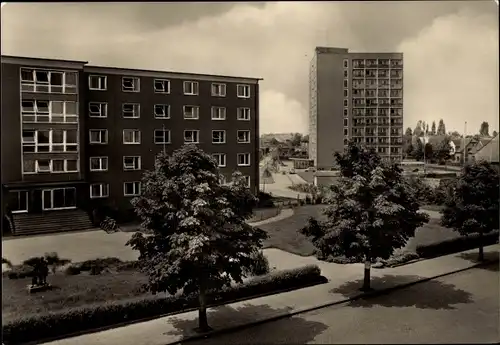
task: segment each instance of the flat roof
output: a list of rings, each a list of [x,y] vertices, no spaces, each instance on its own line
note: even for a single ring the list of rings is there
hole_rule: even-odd
[[[2,62],[4,62],[4,58],[7,60],[15,59],[26,60],[40,61],[55,62],[78,63],[81,64],[87,64],[88,62],[89,61],[73,60],[61,59],[57,59],[38,57],[33,57],[17,56],[5,55],[1,55]]]

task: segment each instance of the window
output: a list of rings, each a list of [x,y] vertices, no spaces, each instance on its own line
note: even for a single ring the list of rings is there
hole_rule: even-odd
[[[348,68],[348,59],[344,59],[343,62],[343,66],[344,68]]]
[[[124,103],[122,106],[122,112],[123,118],[139,118],[140,116],[140,104],[134,103]]]
[[[197,130],[185,130],[184,133],[184,143],[188,144],[189,143],[199,143],[199,131]]]
[[[89,77],[89,90],[99,90],[104,91],[102,90],[107,90],[107,77],[105,76],[91,75]]]
[[[348,97],[348,90],[344,89],[344,97]]]
[[[198,82],[190,81],[184,81],[183,86],[184,95],[198,95],[199,91],[198,89],[199,87]]]
[[[22,140],[23,152],[28,153],[57,152],[78,152],[77,130],[69,130],[55,129],[53,130],[23,130],[22,135]]]
[[[169,144],[170,142],[170,130],[162,129],[155,129],[154,132],[154,143],[157,144]]]
[[[136,77],[123,77],[122,80],[122,91],[127,92],[139,92],[140,90],[140,79]]]
[[[105,129],[93,129],[89,130],[89,138],[90,144],[107,144],[108,140],[108,131]]]
[[[90,171],[107,171],[108,169],[108,157],[90,157]]]
[[[211,110],[211,119],[214,120],[225,120],[226,118],[226,108],[224,107],[212,107]]]
[[[237,165],[240,166],[250,166],[250,153],[238,153],[237,156]]]
[[[348,109],[346,108],[343,109],[343,114],[344,116],[348,116]]]
[[[344,119],[343,121],[344,127],[347,127],[348,125],[348,119]]]
[[[90,198],[104,198],[109,196],[109,185],[104,183],[98,183],[94,184],[90,184]]]
[[[140,182],[125,182],[124,185],[124,196],[136,196],[140,195],[141,191],[141,187]]]
[[[123,159],[123,168],[125,171],[130,170],[140,170],[141,168],[141,157],[139,156],[124,156]]]
[[[89,117],[98,118],[106,118],[107,116],[107,103],[99,102],[90,102],[89,105]]]
[[[51,160],[45,159],[41,160],[37,160],[36,163],[36,172],[39,173],[47,172],[51,172]]]
[[[199,107],[197,106],[185,106],[183,107],[184,119],[199,119]]]
[[[237,120],[245,121],[249,121],[250,119],[250,108],[237,108]]]
[[[237,142],[240,143],[250,143],[250,130],[238,130],[237,133]]]
[[[344,128],[343,132],[345,137],[346,136],[348,135],[348,129],[346,129]]]
[[[344,80],[343,82],[344,88],[347,88],[348,86],[348,80]]]
[[[344,99],[343,104],[344,102],[344,107],[347,107],[348,105],[348,100]]]
[[[77,73],[68,71],[50,71],[42,70],[24,69],[21,69],[21,90],[25,92],[61,93],[74,94],[77,92]]]
[[[214,153],[213,156],[217,162],[218,163],[218,167],[225,167],[226,165],[226,154],[222,153]]]
[[[221,144],[226,142],[226,135],[225,130],[213,130],[212,133],[212,143],[217,144]]]
[[[38,123],[78,123],[78,103],[71,101],[56,101],[34,100],[21,100],[21,109],[22,119],[24,123],[29,123],[33,122]]]
[[[250,86],[248,85],[237,85],[237,97],[240,98],[250,98]]]
[[[161,79],[155,79],[154,82],[154,92],[157,93],[170,93],[170,82],[169,80]]]
[[[212,96],[225,97],[226,95],[226,84],[218,83],[212,83],[212,93],[211,91]]]
[[[348,71],[346,70],[344,70],[344,78],[348,78]]]
[[[65,168],[66,172],[77,172],[78,170],[78,162],[77,160],[73,160],[67,159],[69,160],[65,160]]]
[[[140,144],[141,142],[141,134],[140,130],[134,129],[124,129],[123,132],[123,143],[126,144]]]
[[[154,115],[156,119],[169,119],[170,117],[170,109],[169,105],[165,104],[155,104],[154,109]]]
[[[53,173],[74,172],[78,172],[78,161],[76,160],[62,159],[53,159],[51,163],[52,170],[50,171]]]

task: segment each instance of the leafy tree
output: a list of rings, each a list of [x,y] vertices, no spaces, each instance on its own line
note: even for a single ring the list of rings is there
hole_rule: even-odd
[[[498,132],[494,130],[492,134],[493,137],[496,137],[498,134]]]
[[[413,197],[411,189],[402,175],[402,170],[396,165],[390,165],[381,162],[380,158],[374,151],[362,148],[351,142],[343,155],[338,153],[334,156],[341,170],[341,178],[331,186],[328,194],[324,201],[329,205],[324,209],[325,220],[310,218],[307,225],[299,231],[312,240],[319,258],[324,258],[330,256],[343,256],[365,262],[363,290],[370,289],[370,265],[378,258],[388,259],[395,249],[403,247],[409,238],[414,235],[414,231],[428,220],[428,216],[418,212],[419,206]]]
[[[483,121],[481,124],[480,128],[479,133],[480,136],[484,136],[489,137],[489,126],[488,122]]]
[[[445,135],[446,133],[446,129],[443,119],[440,119],[438,125],[437,134],[440,135]]]
[[[449,137],[445,137],[438,145],[434,151],[434,156],[437,160],[441,162],[445,162],[451,158],[451,150],[452,148],[450,144],[451,139]]]
[[[462,137],[462,136],[458,131],[454,131],[450,133],[450,137],[451,136],[455,138]]]
[[[241,283],[246,271],[251,271],[256,252],[260,250],[266,235],[263,231],[246,224],[245,220],[251,216],[257,200],[246,186],[241,173],[235,172],[231,183],[227,185],[220,184],[221,175],[216,162],[213,157],[193,145],[186,145],[169,156],[165,153],[161,153],[157,156],[153,170],[145,172],[142,181],[142,195],[132,200],[136,213],[141,217],[143,226],[151,231],[151,235],[134,234],[127,245],[140,252],[139,261],[142,268],[149,276],[148,289],[154,293],[166,291],[173,295],[182,289],[184,294],[197,294],[199,299],[199,331],[209,330],[206,311],[207,305],[207,292],[220,289],[231,284],[231,280]]]
[[[436,135],[436,125],[435,121],[432,122],[431,131],[431,135]]]
[[[309,134],[306,135],[302,137],[302,142],[307,143],[309,143]]]
[[[429,132],[429,124],[426,124],[425,131],[426,136]]]
[[[292,146],[296,147],[300,146],[302,139],[302,134],[299,133],[295,133],[292,138],[291,141]]]
[[[410,141],[406,148],[406,153],[407,157],[412,157],[414,152],[414,148],[411,142]]]
[[[431,144],[430,143],[426,143],[425,146],[425,160],[428,160],[432,158],[433,156],[433,148]]]
[[[459,178],[453,191],[453,197],[447,198],[444,209],[441,211],[442,215],[441,220],[442,225],[453,229],[463,235],[469,235],[473,233],[479,233],[480,237],[492,230],[499,229],[499,181],[500,177],[498,171],[489,162],[483,161],[465,166]],[[484,260],[484,251],[482,245],[479,249],[479,261]]]
[[[415,136],[419,137],[423,135],[422,122],[423,121],[418,121],[416,126],[413,132],[414,136]]]
[[[412,134],[412,130],[409,126],[406,130],[405,135],[408,136],[412,136],[413,132]]]
[[[416,145],[414,146],[414,150],[412,154],[412,157],[418,161],[420,161],[422,160],[424,156],[423,145],[422,141],[417,138]]]

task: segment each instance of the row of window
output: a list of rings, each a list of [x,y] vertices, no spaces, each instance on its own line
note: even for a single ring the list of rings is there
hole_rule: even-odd
[[[90,157],[90,171],[95,172],[103,172],[108,171],[109,167],[109,161],[108,157],[104,156],[102,157]],[[123,156],[123,171],[134,171],[142,169],[141,156]],[[251,165],[250,157],[250,153],[237,153],[237,166],[243,167],[247,167]],[[227,157],[225,153],[213,153],[212,156],[217,161],[218,167],[226,167]]]
[[[93,118],[107,118],[108,114],[108,104],[105,102],[89,102],[89,116]],[[136,119],[141,117],[141,108],[139,103],[124,103],[122,106],[122,114],[123,118],[127,118]],[[169,104],[154,104],[154,117],[157,119],[170,119],[171,113]],[[200,106],[184,105],[183,108],[183,115],[184,119],[188,119],[195,120],[199,119]],[[225,107],[211,107],[211,120],[226,120],[226,114],[227,112]],[[250,108],[242,107],[238,108],[236,116],[237,120],[246,121],[250,121]]]
[[[356,108],[352,109],[352,115],[356,117],[359,116],[363,117],[364,116],[402,116],[403,114],[403,109],[401,108],[381,108],[379,107],[375,109],[374,108],[370,109],[364,108]],[[344,108],[344,116],[348,116],[349,114],[349,110],[348,108]],[[347,102],[344,102],[344,106],[348,107],[346,106]]]
[[[108,144],[108,129],[89,129],[89,140],[90,144]],[[123,144],[141,144],[141,131],[137,129],[123,129]],[[154,129],[154,144],[171,144],[171,131],[166,129]],[[200,143],[200,137],[199,130],[184,130],[184,144],[196,144]],[[226,134],[226,130],[212,130],[212,144],[225,144],[227,136]],[[251,137],[250,130],[236,130],[237,134],[236,137],[237,143],[251,143]]]
[[[48,173],[75,173],[79,171],[78,164],[78,160],[74,159],[40,159],[36,160],[28,159],[23,159],[23,174]]]
[[[357,69],[353,70],[351,76],[354,78],[388,78],[395,79],[403,77],[403,70],[397,70],[375,69]],[[344,71],[344,78],[348,77],[349,73],[346,68]]]
[[[34,100],[22,100],[21,105],[22,122],[49,123],[78,123],[78,102],[70,101],[56,101]]]
[[[77,72],[61,71],[53,71],[29,69],[21,68],[21,90],[24,92],[34,92],[55,93],[76,94],[78,89],[78,79]]]
[[[352,59],[352,68],[376,68],[378,67],[383,68],[399,68],[403,66],[403,60],[399,59],[388,59],[385,58],[381,59]],[[343,64],[344,68],[349,68],[349,60],[344,58]]]
[[[68,130],[56,129],[50,129],[48,130],[22,130],[22,142],[23,152],[28,153],[60,152],[78,152],[78,131],[75,129]]]
[[[403,91],[400,89],[393,90],[381,89],[354,89],[351,91],[352,97],[359,97],[364,98],[362,97],[372,98],[376,97],[383,98],[399,98],[403,97]]]
[[[141,88],[139,77],[122,77],[122,92],[140,92]],[[103,91],[107,90],[107,76],[97,75],[89,75],[89,89],[94,90]],[[154,93],[169,94],[171,91],[171,85],[170,80],[164,79],[154,79],[153,87]],[[196,81],[183,81],[183,95],[199,95],[199,83]],[[215,97],[226,97],[227,85],[224,83],[211,83],[211,95]],[[251,96],[250,85],[242,84],[237,84],[236,86],[237,98],[250,98]]]

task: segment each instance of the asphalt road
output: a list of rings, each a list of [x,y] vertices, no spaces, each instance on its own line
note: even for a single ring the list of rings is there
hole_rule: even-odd
[[[185,344],[254,344],[258,343],[271,344],[283,344],[372,343],[398,344],[411,343],[496,343],[500,341],[499,330],[500,326],[499,313],[499,281],[498,264],[487,267],[474,269],[417,285],[385,295],[365,300],[322,309],[240,331],[202,340],[185,342]]]

